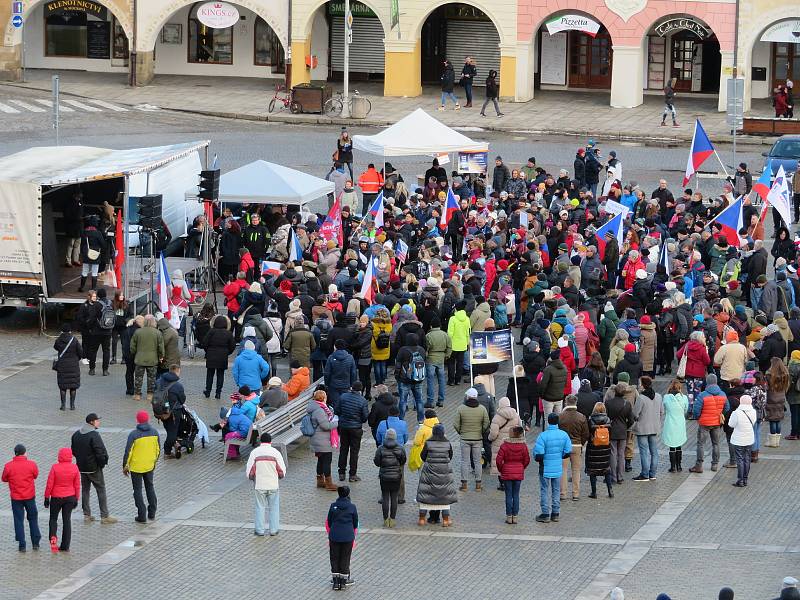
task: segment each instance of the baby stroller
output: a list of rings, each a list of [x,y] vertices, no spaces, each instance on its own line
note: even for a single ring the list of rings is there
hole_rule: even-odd
[[[182,450],[189,454],[193,453],[195,439],[199,436],[201,447],[205,448],[205,444],[208,439],[208,431],[206,426],[194,410],[185,408],[179,412],[180,416],[178,424],[178,432],[175,450],[175,457],[180,459]]]

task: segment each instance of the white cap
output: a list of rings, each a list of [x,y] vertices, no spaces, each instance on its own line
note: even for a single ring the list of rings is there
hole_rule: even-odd
[[[558,339],[557,344],[559,348],[564,348],[568,346],[569,342],[567,337],[563,336]]]
[[[636,278],[637,279],[642,280],[647,279],[648,275],[646,270],[642,269],[638,269],[635,274]]]
[[[255,346],[253,342],[249,340],[245,342],[244,347],[245,350],[255,350]]]
[[[624,593],[622,589],[618,587],[616,587],[611,590],[610,596],[610,600],[624,600]]]
[[[478,393],[476,389],[471,387],[465,392],[465,397],[474,399],[478,397]]]

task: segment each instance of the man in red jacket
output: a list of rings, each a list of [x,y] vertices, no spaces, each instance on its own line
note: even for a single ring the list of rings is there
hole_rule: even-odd
[[[36,503],[35,481],[39,473],[37,464],[26,457],[26,449],[24,445],[19,444],[14,447],[14,458],[5,464],[2,474],[2,481],[9,484],[15,532],[15,538],[19,545],[19,552],[26,552],[24,522],[26,511],[29,524],[32,545],[34,550],[38,550],[41,536],[38,524],[38,513]]]

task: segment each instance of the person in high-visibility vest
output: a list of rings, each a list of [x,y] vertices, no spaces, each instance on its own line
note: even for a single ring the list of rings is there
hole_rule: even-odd
[[[360,175],[357,184],[361,189],[362,193],[363,209],[362,214],[366,214],[381,188],[383,184],[383,177],[375,168],[374,164],[370,163],[366,171]]]

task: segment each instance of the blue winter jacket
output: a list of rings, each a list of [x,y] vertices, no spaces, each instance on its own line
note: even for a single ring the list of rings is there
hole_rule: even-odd
[[[260,395],[254,395],[252,399],[242,402],[242,412],[250,421],[254,421],[256,416],[260,399]]]
[[[357,368],[353,356],[344,349],[334,351],[328,358],[324,370],[324,379],[327,386],[340,390],[348,390],[354,382],[358,380]]]
[[[349,497],[344,498],[339,498],[331,504],[326,521],[328,532],[329,541],[334,542],[351,542],[355,540],[355,534],[358,527],[358,515],[356,507],[351,501]]]
[[[717,384],[706,386],[705,390],[696,396],[692,408],[693,415],[696,419],[701,416],[704,400],[707,396],[722,396],[727,398],[727,396]],[[729,412],[730,408],[729,400],[726,399],[725,406],[724,404],[723,412],[727,414]]]
[[[231,408],[228,418],[228,425],[231,432],[238,432],[242,438],[246,438],[253,422],[248,418],[239,404],[234,404]]]
[[[359,393],[352,391],[347,391],[340,395],[338,401],[334,407],[335,414],[339,417],[339,421],[338,425],[339,429],[361,429],[363,424],[367,421],[369,410],[368,403],[364,396]]]
[[[234,380],[239,387],[246,385],[252,390],[260,390],[262,386],[262,381],[269,377],[270,369],[269,364],[254,350],[245,349],[241,352],[234,361],[232,372]]]
[[[572,444],[569,435],[564,431],[559,429],[558,425],[548,425],[547,429],[538,436],[533,451],[534,458],[539,462],[543,461],[543,476],[546,478],[560,478],[562,474],[562,459],[569,456],[572,450]]]
[[[389,428],[394,429],[397,434],[397,443],[402,446],[408,441],[408,431],[406,422],[395,416],[390,416],[385,420],[380,422],[377,429],[376,434],[377,446],[382,445],[387,431]]]

